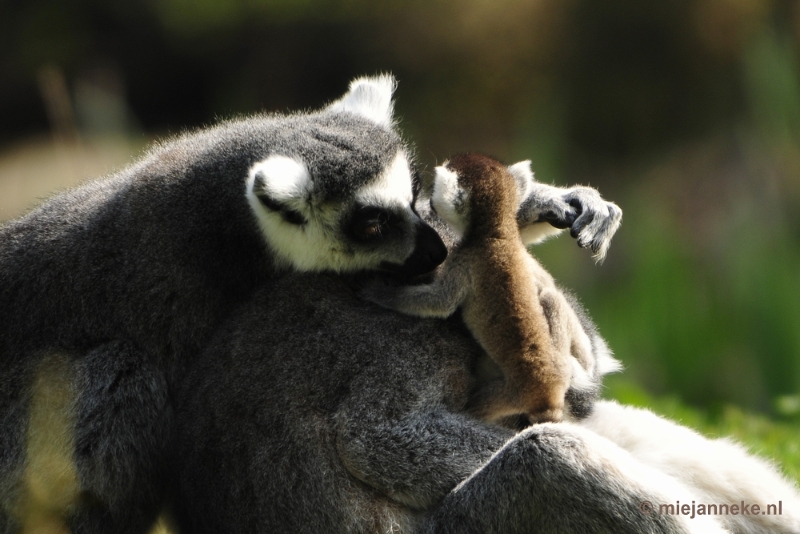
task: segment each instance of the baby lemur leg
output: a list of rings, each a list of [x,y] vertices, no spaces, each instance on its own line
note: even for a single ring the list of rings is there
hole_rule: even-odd
[[[530,162],[521,162],[511,167],[525,167],[524,172],[529,175],[529,185],[517,213],[517,221],[523,242],[527,245],[536,244],[569,228],[571,237],[577,239],[580,247],[589,249],[596,259],[600,260],[605,257],[612,239],[622,221],[622,211],[617,205],[602,198],[597,190],[589,187],[576,186],[572,187],[559,187],[536,182],[530,169]],[[420,216],[438,232],[449,249],[453,247],[458,238],[436,212],[430,208],[430,197],[422,194],[416,201],[415,207]]]
[[[537,298],[543,310],[553,351],[567,368],[568,388],[565,394],[565,414],[570,420],[580,419],[589,415],[591,408],[599,393],[600,382],[598,373],[614,372],[619,368],[578,301],[558,287],[549,273],[531,257],[528,271],[536,286],[538,294],[530,298]],[[470,413],[482,419],[496,422],[503,419],[502,415],[518,407],[518,394],[508,387],[508,371],[505,379],[498,375],[491,378],[484,378],[482,385],[471,398]],[[525,422],[514,424],[525,426],[532,422],[540,422],[539,418],[527,418]],[[608,361],[598,363],[597,358]],[[602,370],[597,367],[603,364]]]
[[[550,331],[551,340],[557,352],[570,363],[572,370],[572,379],[571,386],[581,388],[590,386],[594,363],[591,340],[584,329],[579,318],[561,291],[556,287],[547,287],[540,290],[539,299],[544,311]]]

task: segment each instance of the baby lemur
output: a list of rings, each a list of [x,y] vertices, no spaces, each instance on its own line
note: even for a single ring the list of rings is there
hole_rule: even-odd
[[[368,286],[364,294],[366,298],[384,306],[408,314],[426,317],[448,317],[460,306],[465,324],[490,357],[498,364],[504,376],[479,392],[472,411],[480,418],[495,421],[517,414],[526,414],[531,422],[558,421],[563,417],[565,398],[573,373],[568,351],[557,348],[559,333],[571,319],[563,313],[569,310],[550,276],[528,253],[521,239],[516,218],[519,199],[525,192],[527,177],[486,156],[478,154],[463,154],[455,157],[443,166],[437,167],[431,205],[455,232],[461,235],[456,251],[442,266],[440,272],[431,284],[392,288],[378,285]]]

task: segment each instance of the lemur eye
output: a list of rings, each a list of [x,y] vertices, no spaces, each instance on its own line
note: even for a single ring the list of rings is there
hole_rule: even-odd
[[[354,215],[348,226],[349,233],[357,240],[364,242],[373,240],[379,238],[392,231],[393,227],[393,217],[391,213],[376,207],[364,207],[357,210]]]
[[[292,224],[300,226],[304,225],[307,221],[303,215],[295,210],[288,209],[281,212],[282,217],[288,222]]]
[[[378,236],[381,232],[381,226],[378,224],[374,224],[364,228],[364,235],[369,238]]]

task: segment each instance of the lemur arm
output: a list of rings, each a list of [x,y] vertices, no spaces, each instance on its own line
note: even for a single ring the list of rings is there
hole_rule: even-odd
[[[422,512],[422,521],[414,532],[423,533],[503,532],[508,534],[563,531],[593,533],[637,534],[642,532],[708,534],[725,532],[714,517],[689,519],[676,516],[642,513],[641,502],[662,503],[691,502],[695,495],[677,480],[640,463],[610,441],[569,423],[536,425],[517,435],[431,404],[394,418],[389,414],[358,408],[339,421],[338,449],[347,469],[363,482],[408,507]]]
[[[373,402],[370,406],[353,406],[337,415],[337,443],[339,454],[349,471],[363,482],[398,502],[417,510],[424,510],[432,507],[457,485],[480,467],[514,435],[512,431],[483,424],[465,414],[454,413],[442,407],[427,406],[417,411],[410,409],[398,418],[381,411],[375,411]]]
[[[604,200],[596,189],[588,187],[578,186],[562,188],[533,181],[530,185],[527,197],[522,202],[518,212],[518,221],[522,236],[526,244],[535,244],[565,228],[570,228],[570,233],[573,238],[577,238],[579,247],[591,249],[594,259],[601,261],[605,258],[611,239],[621,223],[622,211],[616,204]]]
[[[597,190],[589,187],[577,186],[565,188],[548,185],[531,180],[527,194],[518,211],[517,218],[521,234],[526,245],[538,243],[566,228],[570,228],[571,237],[578,239],[579,246],[590,249],[597,260],[602,261],[606,254],[613,236],[621,224],[622,210],[615,204],[604,200]],[[430,209],[430,198],[420,197],[415,206],[421,217],[437,231],[450,250],[456,244],[457,238],[436,213]]]
[[[373,280],[364,284],[360,294],[363,299],[373,302],[385,308],[397,311],[412,316],[432,318],[446,318],[453,314],[465,299],[471,285],[467,266],[454,262],[448,261],[443,265],[442,270],[430,284],[398,286],[387,285],[378,280]]]

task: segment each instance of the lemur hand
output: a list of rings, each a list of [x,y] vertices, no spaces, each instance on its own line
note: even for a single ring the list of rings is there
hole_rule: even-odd
[[[596,261],[602,262],[607,252],[611,239],[621,223],[622,211],[616,204],[604,200],[596,189],[579,186],[568,188],[561,188],[533,182],[528,195],[522,203],[518,212],[518,221],[522,231],[537,224],[546,223],[557,229],[570,228],[570,235],[578,240],[579,247],[590,249]],[[532,233],[533,237],[528,243],[535,243],[551,233],[543,231],[538,233]]]
[[[378,278],[365,280],[362,284],[358,296],[364,300],[370,301],[383,307],[409,315],[420,317],[445,318],[453,314],[462,301],[469,286],[462,273],[457,269],[451,270],[448,275],[441,276],[429,284],[409,285],[392,285],[387,281]]]

